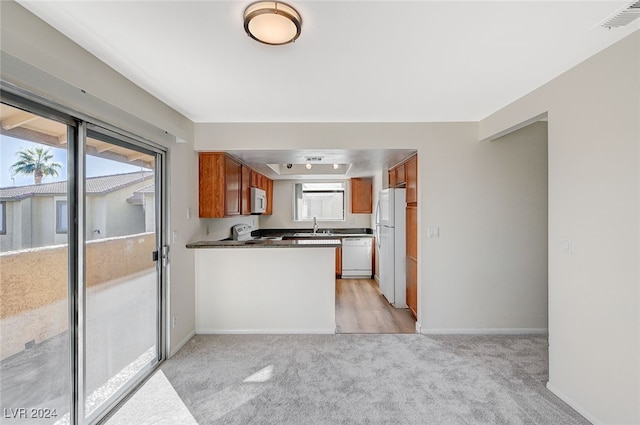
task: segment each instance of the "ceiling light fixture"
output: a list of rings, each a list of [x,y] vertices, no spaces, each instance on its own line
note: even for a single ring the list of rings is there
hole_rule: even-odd
[[[335,163],[333,165],[333,169],[336,170],[339,168],[339,164]]]
[[[310,163],[308,163],[305,165],[306,169],[310,170],[312,168],[312,164]]]
[[[281,45],[293,42],[298,38],[301,32],[301,26],[302,22],[300,14],[292,7],[285,3],[274,1],[261,1],[250,4],[244,11],[244,27],[247,34],[255,40],[268,45]]]

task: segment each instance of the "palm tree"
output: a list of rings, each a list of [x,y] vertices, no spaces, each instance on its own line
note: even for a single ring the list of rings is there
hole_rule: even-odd
[[[43,176],[58,176],[58,169],[62,168],[61,164],[57,162],[51,162],[54,156],[48,148],[37,147],[33,149],[25,148],[15,153],[21,158],[9,168],[13,175],[20,173],[27,175],[33,174],[35,184],[41,184],[42,182]]]

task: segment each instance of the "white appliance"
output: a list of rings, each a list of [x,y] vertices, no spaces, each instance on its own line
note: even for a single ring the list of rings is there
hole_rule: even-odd
[[[251,233],[253,229],[251,225],[247,224],[237,224],[232,227],[232,239],[236,241],[244,241],[248,240],[253,239]]]
[[[396,308],[407,308],[406,299],[406,245],[405,241],[406,233],[406,189],[395,189],[391,188],[380,191],[379,201],[376,210],[376,237],[379,253],[379,284],[381,291],[387,300]]]
[[[251,214],[260,214],[266,212],[267,202],[266,192],[262,189],[254,187],[251,187]]]
[[[371,237],[349,237],[342,239],[342,278],[371,278],[372,274],[372,253],[373,243]]]

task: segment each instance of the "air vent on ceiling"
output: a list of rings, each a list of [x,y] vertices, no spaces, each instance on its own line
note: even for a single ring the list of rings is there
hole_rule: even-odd
[[[640,1],[635,1],[621,11],[617,13],[603,23],[602,22],[602,26],[608,28],[615,28],[625,26],[629,24],[640,16]]]

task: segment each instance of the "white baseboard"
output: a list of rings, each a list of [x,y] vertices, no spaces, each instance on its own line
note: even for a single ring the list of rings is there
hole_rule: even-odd
[[[547,382],[546,387],[550,391],[573,409],[594,425],[603,425],[606,423],[599,420],[586,409],[565,394],[552,384],[549,382]]]
[[[447,334],[476,335],[548,335],[548,329],[544,328],[455,328],[433,329],[429,329],[421,328],[420,333],[427,335],[443,335]]]
[[[416,320],[415,327],[416,333],[421,334],[422,332],[422,328],[419,322],[417,321]]]
[[[241,334],[245,335],[250,334],[335,334],[335,328],[318,328],[314,329],[196,329],[196,334]]]
[[[175,348],[171,350],[169,354],[169,358],[173,357],[192,337],[196,334],[195,330],[193,330],[182,340],[181,340]]]

